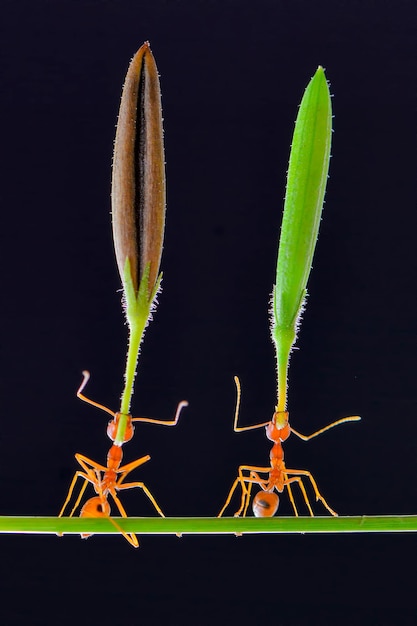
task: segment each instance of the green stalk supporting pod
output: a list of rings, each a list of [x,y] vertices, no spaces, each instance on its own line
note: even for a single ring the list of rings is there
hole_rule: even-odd
[[[278,385],[276,412],[285,411],[287,402],[287,378],[290,352],[296,340],[297,330],[306,295],[306,287],[311,268],[319,228],[328,173],[331,141],[331,124],[332,116],[330,95],[323,67],[319,67],[308,85],[301,102],[295,126],[289,163],[283,218],[278,253],[276,283],[273,293],[272,327],[271,332],[276,349]]]
[[[162,276],[159,272],[162,250],[165,220],[165,179],[161,99],[157,67],[147,41],[135,55],[130,64],[123,89],[116,134],[113,165],[112,192],[112,222],[116,259],[123,286],[125,311],[129,330],[129,343],[125,375],[125,384],[120,407],[121,417],[115,441],[116,446],[122,444],[129,412],[140,344],[149,319]]]

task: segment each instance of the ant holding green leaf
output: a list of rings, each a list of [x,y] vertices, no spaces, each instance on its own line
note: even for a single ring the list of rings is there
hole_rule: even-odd
[[[291,486],[298,483],[310,516],[314,515],[303,480],[307,479],[313,489],[316,500],[321,502],[331,515],[337,515],[320,493],[314,478],[309,471],[286,468],[282,444],[293,433],[303,440],[307,441],[340,424],[360,420],[360,416],[352,416],[340,419],[308,436],[302,435],[290,426],[287,406],[287,381],[290,353],[295,343],[301,314],[303,310],[306,296],[306,287],[311,267],[321,216],[328,172],[331,140],[331,121],[332,117],[330,95],[323,68],[319,67],[308,85],[301,102],[295,126],[287,178],[287,185],[277,264],[276,283],[273,294],[271,318],[271,334],[276,349],[277,367],[277,404],[271,420],[247,427],[237,427],[241,393],[239,378],[235,377],[237,396],[234,424],[235,433],[265,427],[267,437],[273,444],[270,454],[270,466],[241,465],[224,505],[218,517],[222,516],[229,505],[237,487],[241,486],[241,504],[234,516],[246,515],[251,498],[253,485],[258,485],[260,490],[253,499],[252,507],[255,517],[272,517],[279,507],[279,494],[286,489],[296,517],[298,513]]]

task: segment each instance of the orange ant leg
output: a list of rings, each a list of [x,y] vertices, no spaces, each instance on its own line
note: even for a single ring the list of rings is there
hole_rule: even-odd
[[[316,501],[321,501],[327,510],[334,516],[338,515],[328,504],[324,497],[320,493],[317,485],[315,480],[310,472],[306,470],[295,470],[285,469],[286,474],[295,474],[299,476],[306,476],[310,481],[316,496]],[[304,486],[302,489],[305,501],[306,501],[308,507],[308,498],[304,495],[305,491]],[[311,515],[314,516],[312,512],[311,511]]]
[[[293,482],[298,482],[299,484],[308,508],[311,515],[313,515],[304,486],[301,480],[296,478],[296,477],[289,479],[285,472],[283,472],[284,478],[283,485],[287,488],[289,497],[291,503],[296,517],[299,516],[292,491],[291,484]],[[278,486],[268,482],[260,477],[256,471],[250,471],[250,478],[245,478],[246,482],[250,482],[252,484],[258,484],[261,488],[261,489],[267,493],[272,493],[271,489],[273,489],[279,492],[281,491]],[[257,514],[254,510],[255,515],[259,517],[267,517],[272,516],[275,514],[279,504],[279,500],[275,501],[275,497],[272,502],[268,502],[269,506],[273,508],[276,507],[271,514],[270,510],[268,513]],[[249,502],[248,500],[243,516],[245,517],[248,509]],[[259,471],[259,467],[255,469]],[[274,495],[278,498],[277,494]]]
[[[150,460],[150,455],[146,455],[136,460],[118,468],[117,473],[122,475],[120,479],[117,482],[118,485],[123,479],[136,468]]]
[[[243,517],[246,517],[248,507],[250,502],[252,489],[254,483],[253,482],[249,482],[247,486],[247,490],[246,503],[243,513]]]
[[[218,515],[218,518],[222,517],[225,511],[229,505],[236,489],[240,483],[242,491],[241,502],[241,506],[239,512],[244,509],[245,500],[245,496],[247,492],[246,486],[240,475],[238,475],[235,480],[229,492],[224,505]],[[240,466],[238,471],[240,474]],[[238,517],[238,513],[234,515]]]
[[[233,484],[230,490],[224,505],[217,517],[221,517],[230,503],[236,489],[240,483],[242,491],[241,501],[241,505],[238,511],[233,515],[236,517],[240,516],[243,510],[247,510],[250,499],[251,486],[249,490],[249,484],[254,483],[258,484],[262,487],[267,485],[267,481],[265,479],[261,479],[258,475],[256,479],[251,479],[251,477],[245,477],[243,473],[244,470],[250,471],[257,471],[267,473],[269,473],[270,467],[239,466],[238,471],[238,475]],[[248,488],[246,485],[248,482]]]
[[[108,408],[103,405],[96,402],[86,397],[82,392],[87,384],[90,378],[90,373],[86,370],[82,371],[83,376],[83,380],[76,394],[78,398],[87,403],[106,412],[114,417],[115,413]]]
[[[82,499],[84,493],[88,484],[93,484],[94,488],[96,486],[97,482],[97,480],[92,480],[92,477],[81,472],[77,472],[78,476],[83,477],[84,481],[74,505],[69,515],[69,517],[73,517],[73,516],[79,505]]]
[[[74,475],[65,501],[58,516],[58,517],[62,517],[65,510],[71,498],[75,485],[77,481],[78,477],[82,477],[85,480],[81,488],[79,496],[78,496],[76,504],[68,517],[72,517],[76,507],[81,499],[82,496],[89,482],[85,474],[81,471],[77,471]]]
[[[136,460],[119,468],[116,473],[120,475],[114,486],[109,490],[113,498],[118,500],[121,507],[121,504],[116,495],[114,490],[121,490],[134,488],[138,487],[142,489],[152,503],[155,509],[160,515],[161,517],[165,517],[151,492],[150,491],[143,482],[136,481],[129,483],[125,483],[123,482],[129,473],[141,465],[150,460],[151,456],[147,455]]]
[[[291,483],[298,483],[303,496],[304,500],[309,511],[310,516],[314,517],[313,511],[301,477],[294,477],[292,478],[286,478],[285,483],[284,483],[288,490],[292,489],[291,488]],[[295,516],[298,517],[298,511],[294,501],[293,506],[295,512]]]
[[[167,426],[175,426],[178,422],[182,409],[188,406],[188,401],[182,401],[178,403],[175,415],[173,420],[160,420],[152,418],[136,417],[132,418],[131,422],[142,422],[155,424]]]
[[[287,481],[288,480],[286,483],[287,488],[290,501],[294,511],[294,515],[297,517],[299,516],[298,513],[298,512],[293,495],[292,490],[289,479],[288,478],[286,474],[284,472],[285,476],[285,480]]]
[[[58,517],[62,517],[64,511],[71,498],[78,478],[80,477],[84,479],[84,483],[77,498],[76,502],[69,516],[72,517],[77,507],[88,484],[91,483],[96,488],[99,484],[101,479],[99,472],[104,472],[108,469],[107,467],[97,463],[89,458],[83,455],[77,453],[75,457],[78,462],[83,468],[84,472],[80,471],[75,472],[70,486],[68,492],[67,497],[61,510]]]
[[[261,478],[256,471],[251,470],[249,477],[243,477],[243,480],[248,484],[246,505],[242,516],[246,518],[247,510],[249,505],[251,489],[253,484],[257,484],[262,490],[256,495],[252,504],[255,516],[260,517],[272,517],[277,511],[279,503],[279,498],[275,491],[281,491],[278,485]],[[289,479],[283,471],[284,479],[283,486],[287,488],[289,494],[289,498],[293,508],[295,516],[298,517],[298,512],[293,495],[291,487],[291,482],[298,482],[311,515],[313,515],[304,486],[301,479],[296,477]],[[268,494],[267,505],[265,509],[266,503],[262,502],[255,502],[255,499],[262,500],[267,496],[261,496],[262,491]],[[260,468],[255,468],[259,471]]]
[[[58,516],[61,517],[66,507],[72,496],[78,476],[84,479],[84,483],[81,488],[75,503],[69,516],[72,517],[80,502],[87,486],[90,482],[94,487],[97,493],[98,491],[97,487],[101,480],[99,472],[105,472],[107,468],[82,455],[77,453],[75,457],[84,470],[84,472],[78,471],[75,473],[68,492],[66,500]]]
[[[120,490],[136,488],[136,487],[142,489],[152,503],[155,509],[161,517],[165,517],[161,509],[157,503],[153,495],[147,487],[143,482],[121,483],[118,480],[117,485],[117,489]]]
[[[134,533],[128,533],[122,530],[116,523],[113,518],[109,518],[119,529],[122,534],[125,538],[131,545],[135,547],[139,547],[139,543],[137,538]],[[121,516],[126,519],[128,518],[127,514],[123,506],[114,489],[111,489],[110,493],[118,509]]]
[[[87,370],[83,370],[83,380],[76,394],[81,400],[104,411],[113,416],[114,420],[113,428],[111,421],[109,424],[110,432],[108,431],[110,438],[114,440],[117,430],[117,421],[121,414],[113,411],[107,407],[99,403],[88,398],[82,393],[90,378],[90,374]],[[178,422],[182,409],[188,406],[188,401],[180,401],[177,407],[175,415],[173,420],[160,420],[152,418],[140,418],[142,417],[133,418],[129,415],[128,417],[130,422],[144,422],[167,426],[175,426]],[[129,428],[129,434],[125,436],[125,441],[127,441],[133,437],[133,430]]]
[[[267,426],[269,424],[269,420],[265,422],[258,424],[245,427],[239,427],[237,426],[240,407],[241,397],[241,388],[239,378],[236,376],[234,376],[234,379],[236,386],[237,395],[234,422],[234,432],[241,432],[249,430],[252,430]]]
[[[244,518],[246,516],[246,512],[251,498],[251,492],[253,483],[247,483],[247,487],[243,474],[238,479],[241,486],[242,493],[241,498],[241,506],[239,510],[234,514],[234,517],[239,517],[243,507],[244,507],[244,511],[243,516]],[[236,533],[237,537],[243,536],[243,533]]]
[[[243,517],[245,517],[246,513],[250,500],[253,481],[248,480],[243,474],[243,470],[248,468],[241,466],[238,469],[238,480],[241,487],[241,505],[237,512],[234,515],[234,517],[239,517],[243,510]]]
[[[245,508],[243,512],[243,517],[246,517],[248,507],[249,507],[251,493],[253,484],[256,484],[260,487],[262,491],[258,493],[269,492],[271,485],[267,479],[262,479],[257,472],[261,470],[261,468],[253,468],[250,472],[249,477],[244,477],[242,473],[243,480],[247,483],[247,495],[246,504]],[[241,468],[249,471],[250,468],[244,466]],[[253,471],[256,469],[258,471]],[[239,515],[241,511],[240,509]]]
[[[84,470],[84,472],[80,471],[75,472],[66,499],[58,517],[62,517],[64,511],[72,496],[78,477],[84,478],[84,483],[82,486],[74,506],[69,516],[72,517],[80,501],[89,482],[96,488],[100,481],[99,471],[105,472],[107,468],[106,467],[96,463],[92,460],[85,456],[77,453],[75,457]]]
[[[308,441],[313,438],[338,425],[349,422],[360,421],[362,417],[358,416],[349,416],[335,421],[323,428],[322,428],[307,436],[300,433],[291,427],[291,431],[298,437],[304,441]]]
[[[58,517],[61,517],[71,497],[78,477],[83,478],[85,482],[81,489],[70,515],[72,517],[80,501],[88,483],[91,483],[98,494],[102,480],[100,473],[105,473],[109,468],[96,462],[85,456],[77,453],[75,457],[84,470],[84,472],[79,471],[75,473],[68,492],[67,498]],[[150,455],[145,455],[145,456],[115,470],[117,474],[123,474],[121,481],[132,470],[150,460]]]
[[[220,518],[229,505],[235,491],[240,481],[239,477],[237,477],[234,482],[230,490],[224,505],[221,510],[217,517]]]

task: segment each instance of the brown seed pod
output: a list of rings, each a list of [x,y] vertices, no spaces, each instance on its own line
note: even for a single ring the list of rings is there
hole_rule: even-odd
[[[132,59],[126,77],[121,100],[114,150],[112,186],[112,219],[114,243],[117,263],[122,282],[127,258],[129,259],[134,289],[137,293],[145,269],[149,266],[149,296],[152,292],[158,277],[162,251],[165,221],[165,176],[161,101],[157,68],[148,42],[145,42]]]

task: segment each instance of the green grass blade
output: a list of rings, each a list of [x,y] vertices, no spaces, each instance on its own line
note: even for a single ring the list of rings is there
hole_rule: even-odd
[[[287,398],[287,376],[290,351],[296,339],[297,325],[306,293],[306,287],[310,271],[319,228],[329,166],[331,138],[331,104],[329,91],[323,68],[319,67],[308,85],[301,102],[295,126],[290,156],[284,209],[278,255],[276,282],[273,298],[272,327],[272,336],[276,347],[278,379],[278,398],[277,411],[285,411]]]
[[[303,533],[314,533],[417,532],[417,516],[392,516],[308,517],[237,518],[233,517],[217,518],[162,518],[158,517],[144,518],[114,518],[125,532],[141,534],[214,534]],[[118,534],[117,530],[107,518],[10,517],[0,516],[0,533],[63,534],[91,533],[96,534]]]

